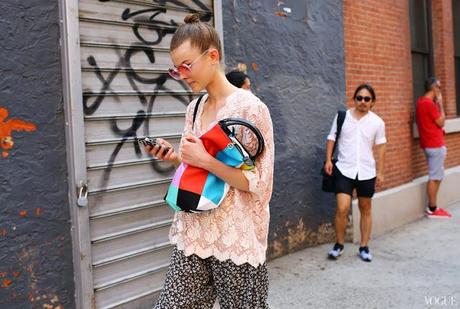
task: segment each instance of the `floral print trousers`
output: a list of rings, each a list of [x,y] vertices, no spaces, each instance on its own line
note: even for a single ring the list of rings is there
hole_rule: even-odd
[[[213,257],[202,259],[195,255],[185,256],[183,252],[174,247],[164,286],[159,298],[154,308],[159,309],[212,309],[217,297],[221,309],[268,309],[267,299],[268,293],[268,274],[265,262],[256,268],[249,264],[237,265],[230,260],[220,261]]]

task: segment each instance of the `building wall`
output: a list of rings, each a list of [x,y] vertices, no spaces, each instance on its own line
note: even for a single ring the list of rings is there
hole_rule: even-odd
[[[264,1],[223,1],[225,57],[229,68],[241,63],[246,64],[256,94],[269,106],[274,123],[276,146],[275,185],[271,208],[269,256],[273,258],[307,246],[334,240],[334,235],[331,223],[335,209],[334,196],[321,193],[319,171],[323,162],[325,139],[336,110],[352,103],[350,99],[356,86],[362,82],[370,82],[376,87],[378,100],[374,110],[386,121],[388,142],[385,169],[386,181],[380,190],[398,186],[426,173],[426,163],[412,131],[414,100],[412,92],[409,19],[408,2],[395,0],[377,1],[328,0],[320,1],[312,0],[302,1],[288,0],[276,3]],[[0,137],[3,141],[0,159],[0,308],[74,308],[74,293],[68,198],[59,38],[58,2],[39,0],[22,4],[9,0],[3,0],[0,4],[2,31],[0,37],[2,44],[0,51],[2,78],[0,82]],[[456,116],[453,62],[451,0],[433,0],[433,22],[435,69],[444,86],[447,115],[452,118]],[[460,165],[460,132],[447,135],[448,154],[447,167]],[[11,139],[15,142],[11,150]]]
[[[324,194],[320,189],[320,171],[324,157],[325,140],[335,113],[344,104],[343,21],[342,1],[335,0],[319,1],[291,1],[274,2],[267,1],[223,1],[225,62],[230,69],[240,63],[246,65],[252,82],[252,90],[268,105],[273,119],[276,145],[276,154],[274,192],[271,204],[271,214],[269,248],[269,257],[276,257],[310,245],[331,241],[334,237],[331,222],[335,209],[335,203],[332,195]]]
[[[452,0],[432,0],[432,26],[434,61],[434,65],[435,75],[441,80],[444,108],[448,119],[452,119],[457,118],[455,84],[455,72],[453,31]],[[460,165],[460,133],[452,133],[446,135],[446,144],[448,151],[446,162],[446,167],[452,167]],[[415,152],[416,156],[414,171],[414,176],[416,177],[427,174],[427,168],[424,156],[417,143]]]
[[[59,42],[59,26],[58,1],[39,0],[23,2],[11,0],[1,0],[0,5],[0,43],[0,73],[0,136],[3,141],[0,159],[0,308],[18,309],[37,308],[74,308],[74,290],[67,188],[67,170],[66,161]],[[15,143],[11,149],[11,140]]]
[[[344,0],[344,20],[346,93],[349,107],[353,104],[351,97],[358,84],[369,81],[374,87],[377,94],[377,101],[374,109],[385,121],[388,141],[387,146],[385,168],[385,184],[378,190],[383,190],[401,185],[427,173],[425,158],[420,148],[418,139],[414,137],[413,130],[415,99],[412,93],[411,40],[409,24],[409,2],[394,0],[379,1],[375,0],[362,1]],[[435,73],[443,84],[443,99],[448,118],[456,118],[455,101],[455,90],[451,2],[447,0],[432,0],[433,40]],[[460,165],[460,134],[454,133],[446,135],[448,151],[446,166],[450,167]]]

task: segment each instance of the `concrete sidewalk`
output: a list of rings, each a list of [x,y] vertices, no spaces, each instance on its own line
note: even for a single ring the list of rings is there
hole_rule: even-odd
[[[374,259],[371,263],[362,262],[357,255],[358,245],[345,243],[345,253],[336,261],[326,260],[327,252],[331,249],[332,244],[309,248],[275,260],[268,264],[270,278],[269,301],[271,309],[338,308],[344,309],[353,308],[399,308],[403,309],[416,308],[460,308],[460,202],[447,208],[453,215],[453,219],[429,219],[425,218],[372,240],[370,244]]]

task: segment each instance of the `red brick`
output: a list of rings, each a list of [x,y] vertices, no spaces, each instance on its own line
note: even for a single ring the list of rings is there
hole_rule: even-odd
[[[376,90],[377,100],[374,111],[382,117],[386,124],[388,140],[385,167],[386,180],[382,190],[401,185],[427,173],[425,158],[416,139],[412,135],[412,128],[415,100],[412,93],[412,72],[408,1],[392,0],[370,0],[364,1],[344,0],[345,67],[347,105],[353,105],[351,98],[356,87],[363,82],[370,82]],[[435,73],[443,84],[443,98],[448,117],[455,117],[455,79],[453,50],[453,33],[451,0],[432,0],[433,19],[432,25]],[[460,133],[446,136],[448,151],[446,167],[450,167],[460,165]]]

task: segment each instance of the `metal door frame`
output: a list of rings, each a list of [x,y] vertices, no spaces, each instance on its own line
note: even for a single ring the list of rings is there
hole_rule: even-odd
[[[64,106],[66,121],[66,147],[68,167],[69,197],[72,242],[76,308],[86,309],[95,308],[92,270],[90,228],[89,223],[89,211],[88,206],[84,207],[77,206],[77,196],[80,186],[87,183],[86,153],[85,146],[85,132],[83,110],[82,83],[80,53],[79,6],[79,0],[59,0],[61,39],[60,37]]]

